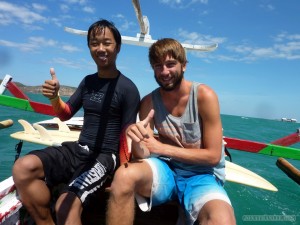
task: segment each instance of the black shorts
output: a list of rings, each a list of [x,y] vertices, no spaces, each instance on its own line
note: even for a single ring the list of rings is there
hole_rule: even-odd
[[[113,153],[101,153],[97,155],[93,154],[86,148],[80,145],[76,142],[64,142],[60,147],[48,147],[44,149],[33,151],[27,154],[33,154],[37,156],[41,159],[44,169],[46,183],[50,188],[59,184],[64,183],[68,185],[64,191],[69,191],[75,193],[82,202],[84,204],[88,196],[96,191],[104,184],[106,180],[112,176],[118,165],[118,157]]]

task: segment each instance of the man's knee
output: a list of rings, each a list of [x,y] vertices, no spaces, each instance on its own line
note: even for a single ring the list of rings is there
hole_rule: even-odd
[[[205,223],[218,224],[231,225],[235,225],[236,223],[233,209],[231,205],[221,200],[214,200],[206,203],[205,204],[200,211],[198,218],[199,224]]]
[[[41,160],[36,156],[32,155],[28,155],[18,159],[15,163],[12,170],[12,173],[15,184],[17,185],[24,182],[29,181],[35,178],[40,178],[44,176],[44,174]]]
[[[124,194],[128,192],[133,192],[134,190],[135,182],[136,184],[137,180],[135,177],[135,173],[134,169],[130,164],[128,167],[122,166],[119,167],[115,173],[110,187],[110,192],[115,194],[119,193],[120,194]]]

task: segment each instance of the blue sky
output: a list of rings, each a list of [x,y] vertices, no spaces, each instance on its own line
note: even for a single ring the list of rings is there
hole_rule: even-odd
[[[150,22],[150,34],[154,40],[165,37],[172,37],[183,43],[202,44],[209,44],[218,43],[219,47],[213,52],[206,53],[188,52],[189,63],[185,75],[186,79],[205,83],[213,88],[218,94],[221,107],[221,113],[224,114],[273,119],[279,119],[283,117],[300,119],[300,2],[296,0],[284,1],[278,0],[145,0],[140,0],[143,15],[147,16]],[[62,0],[26,1],[16,0],[0,1],[0,75],[3,80],[5,74],[13,75],[13,80],[29,85],[41,85],[46,79],[50,78],[49,68],[54,67],[61,84],[72,86],[77,86],[85,75],[96,71],[96,67],[89,54],[85,37],[68,33],[63,30],[65,26],[83,30],[87,30],[90,24],[99,19],[103,18],[113,21],[123,36],[136,36],[140,29],[131,0]],[[135,82],[143,96],[157,87],[147,58],[148,48],[129,45],[123,45],[117,61],[118,68]]]

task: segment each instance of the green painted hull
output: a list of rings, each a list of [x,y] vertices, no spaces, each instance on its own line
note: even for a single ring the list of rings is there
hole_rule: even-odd
[[[271,144],[269,145],[257,153],[273,156],[277,156],[280,157],[293,159],[298,160],[300,160],[300,149],[290,147],[274,145]]]
[[[9,96],[4,95],[0,95],[0,105],[6,106],[8,107],[12,107],[18,109],[34,112],[34,110],[31,106],[28,100],[17,98]]]

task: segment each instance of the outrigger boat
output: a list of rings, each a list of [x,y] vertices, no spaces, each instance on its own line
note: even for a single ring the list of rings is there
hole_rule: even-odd
[[[61,122],[58,118],[54,118],[45,122],[41,121],[33,125],[29,124],[27,121],[19,120],[19,123],[23,126],[24,130],[11,134],[11,137],[23,141],[29,141],[35,143],[47,145],[58,145],[63,141],[73,141],[78,139],[79,134],[83,121],[82,117],[67,121],[68,123]],[[12,177],[9,178],[0,183],[0,224],[11,224],[11,220],[15,225],[21,221],[28,223],[33,222],[28,216],[17,196]],[[232,138],[223,137],[227,147],[240,150],[261,153],[260,151],[263,147],[267,149],[273,148],[271,156],[278,152],[281,154],[293,148],[285,147],[299,142],[299,129],[297,132],[268,144]],[[273,191],[277,191],[277,188],[263,178],[249,170],[226,160],[226,180],[230,182],[234,182]],[[27,101],[25,109],[19,106],[14,108],[32,111],[38,113],[51,115],[55,114],[50,110],[44,110],[43,107],[50,109],[51,106],[46,104],[36,102],[33,104],[29,97],[18,88],[16,84],[12,82],[12,78],[9,76],[8,82],[4,85],[11,93],[14,97],[9,98],[15,101],[23,100]],[[175,208],[171,205],[160,207],[152,212],[154,217],[168,207]],[[1,123],[4,128],[12,125],[12,121],[8,120]],[[299,149],[293,149],[296,154],[290,155],[297,159],[299,153]],[[49,125],[53,126],[55,123],[57,130],[48,130]],[[140,211],[138,215],[142,221],[144,216]],[[6,104],[8,106],[14,107],[14,103]],[[107,194],[102,193],[101,197],[107,197]],[[274,149],[279,149],[282,151],[274,151]],[[168,221],[173,221],[174,219],[169,218]],[[26,107],[32,104],[34,107]],[[101,218],[103,221],[104,217],[104,213]],[[0,94],[0,101],[2,96],[5,96]],[[76,125],[76,129],[72,129]],[[40,107],[35,107],[37,104]],[[267,152],[265,149],[263,153]],[[2,86],[4,86],[2,81]]]
[[[19,144],[24,141],[47,145],[58,145],[63,141],[73,141],[78,139],[79,134],[83,121],[83,117],[73,118],[66,123],[60,121],[57,117],[47,121],[41,121],[32,125],[23,119],[18,122],[23,126],[24,130],[11,134],[11,137],[20,140]],[[16,224],[21,223],[31,224],[32,220],[27,214],[17,196],[12,177],[10,177],[0,183],[0,224]],[[229,161],[226,161],[226,180],[228,181],[260,188],[272,191],[277,191],[276,187],[260,176],[247,169],[240,166]],[[232,138],[223,137],[227,147],[230,148],[253,152],[258,152],[259,147],[269,148],[274,146],[283,152],[292,148],[285,147],[300,141],[299,140],[299,129],[297,132],[275,141],[271,144],[267,144]],[[33,101],[14,83],[11,76],[5,86],[13,96],[7,99],[13,99],[11,103],[4,105],[43,114],[52,115],[56,115],[50,109],[51,105],[36,102],[32,104]],[[158,215],[165,214],[166,207],[176,213],[176,207],[172,204],[154,209],[152,213],[146,215],[147,218],[157,218]],[[5,128],[12,125],[12,121],[7,120],[0,123]],[[138,221],[144,221],[145,215],[141,212],[137,212]],[[13,102],[26,101],[25,107],[15,106]],[[89,218],[96,218],[93,216],[82,214],[86,216],[85,221],[90,221]],[[163,223],[167,225],[170,221],[174,221],[174,217],[168,219]],[[107,193],[101,193],[101,198],[107,198]],[[100,213],[102,222],[106,215]],[[48,130],[49,126],[53,128],[58,128],[55,130]],[[0,95],[0,103],[2,106],[1,97],[5,95]],[[44,106],[49,109],[45,111],[43,108]],[[106,207],[102,204],[103,212]],[[98,217],[95,221],[99,221]],[[2,86],[4,86],[2,81]],[[37,105],[40,107],[35,107]]]
[[[299,142],[300,142],[300,129],[297,129],[295,132],[285,137],[283,137],[270,143],[265,143],[241,139],[230,137],[224,137],[224,141],[226,142],[226,147],[231,149],[250,152],[293,159],[300,160],[300,149],[291,147],[290,146]],[[4,93],[6,87],[14,97],[4,95],[0,93],[0,105],[6,106],[47,115],[55,116],[55,112],[53,110],[51,105],[37,102],[33,101],[12,81],[12,77],[10,75],[6,75],[0,86]],[[65,122],[71,130],[81,130],[83,123],[83,117],[74,117],[69,120]],[[52,118],[52,119],[36,122],[39,124],[48,128],[58,128],[57,120]]]
[[[64,141],[74,141],[78,139],[80,131],[70,130],[69,125],[60,121],[57,117],[52,120],[57,124],[58,130],[49,130],[37,123],[32,125],[24,120],[19,120],[19,123],[23,126],[24,130],[11,134],[11,137],[21,141],[29,141],[29,142],[47,145],[58,145]],[[18,223],[20,220],[25,221],[28,223],[32,222],[30,218],[22,206],[22,204],[18,199],[12,178],[11,177],[0,183],[0,224],[11,224],[11,221]],[[273,191],[277,191],[277,188],[269,182],[257,174],[238,165],[228,161],[226,161],[226,180],[230,182],[234,182]],[[9,85],[6,85],[13,95],[17,93],[27,99],[29,105],[31,101],[10,79]],[[162,208],[156,209],[160,212],[166,207],[175,208],[171,204]],[[144,217],[141,212],[138,214],[141,220]],[[106,193],[102,194],[102,198],[108,197]],[[231,139],[225,139],[226,143]],[[167,221],[173,221],[170,217]],[[41,111],[37,111],[35,112],[41,113]],[[151,213],[155,214],[155,210]],[[102,219],[103,221],[104,216],[103,214]],[[88,222],[88,219],[84,220]]]
[[[11,137],[21,141],[24,141],[51,146],[55,146],[59,145],[64,141],[77,141],[79,136],[79,131],[71,131],[66,124],[57,119],[56,120],[58,126],[58,130],[49,130],[38,124],[31,124],[24,120],[19,120],[19,122],[23,127],[24,130],[13,133]],[[22,206],[21,202],[18,198],[12,177],[10,177],[0,183],[0,224],[18,224],[22,222],[31,223],[32,221]],[[264,178],[253,172],[229,161],[226,161],[225,168],[226,180],[228,181],[276,192],[278,189]],[[122,137],[120,145],[121,147],[120,151],[121,165],[127,162],[126,155],[129,155],[126,138]],[[107,198],[107,194],[105,192],[101,192],[98,198]],[[167,204],[167,207],[175,208],[175,213],[177,205],[172,204]],[[97,214],[102,215],[101,220],[104,220],[105,213],[97,211]],[[139,212],[137,221],[143,217],[143,213]],[[157,210],[165,210],[160,207],[153,211],[154,215]],[[99,200],[98,204],[105,204],[105,201]],[[168,218],[169,222],[175,220]],[[103,210],[105,211],[105,206],[103,206]],[[88,221],[87,217],[84,221]],[[82,215],[89,217],[85,214]],[[149,214],[145,215],[149,217]],[[90,219],[95,217],[91,217]]]
[[[78,139],[80,131],[76,130],[71,130],[72,124],[68,124],[61,122],[58,118],[54,118],[53,122],[57,124],[57,130],[49,130],[42,126],[43,123],[38,124],[38,123],[32,125],[24,120],[17,121],[23,126],[24,130],[11,134],[11,137],[21,141],[19,144],[24,141],[28,141],[34,143],[48,145],[60,145],[61,142],[66,141],[75,141]],[[26,221],[26,223],[31,223],[32,221],[26,212],[23,208],[21,203],[17,196],[12,177],[11,177],[0,183],[0,224],[12,224],[12,220],[14,224]],[[238,165],[228,161],[226,161],[226,180],[229,181],[273,191],[277,191],[277,188],[269,182],[260,176]],[[19,89],[15,83],[13,83],[11,78],[3,80],[9,80],[4,86],[16,97],[12,97],[14,101],[21,100],[27,100],[27,105],[33,102]],[[152,212],[154,214],[166,207],[175,207],[171,205],[160,208],[160,207]],[[45,114],[45,111],[32,107],[35,112]],[[102,193],[102,198],[108,195]],[[142,219],[143,215],[141,212],[139,214]],[[167,221],[173,221],[170,217]],[[3,124],[10,124],[7,121]],[[13,107],[13,103],[8,105]],[[50,114],[51,110],[46,112]],[[24,108],[22,109],[26,110],[29,108]],[[39,103],[44,106],[45,104]],[[81,124],[83,122],[79,120]],[[88,219],[84,220],[88,222]],[[47,106],[49,109],[50,105]],[[19,156],[20,152],[17,153]]]
[[[271,142],[272,143],[265,143],[235,138],[229,137],[224,137],[224,141],[227,143],[226,146],[228,148],[243,151],[262,154],[272,156],[282,157],[291,159],[300,160],[300,149],[296,148],[288,147],[290,146],[299,142],[300,142],[300,129],[297,129],[296,132],[276,140]]]

